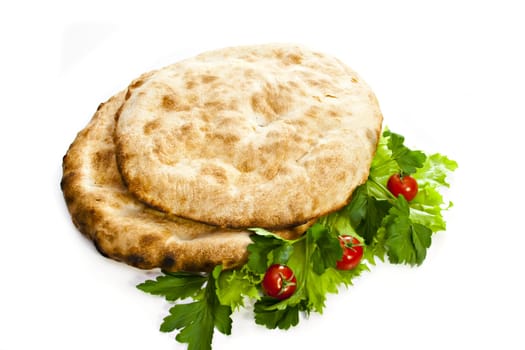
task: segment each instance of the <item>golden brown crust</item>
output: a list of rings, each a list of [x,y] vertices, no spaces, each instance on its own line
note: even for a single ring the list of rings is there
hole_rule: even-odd
[[[194,222],[157,211],[140,202],[128,192],[123,183],[116,164],[113,137],[116,112],[124,101],[125,93],[121,92],[100,106],[93,118],[84,130],[79,133],[63,159],[63,176],[61,185],[65,199],[75,225],[80,231],[93,241],[97,249],[105,256],[144,269],[149,269],[159,267],[169,271],[206,271],[222,263],[226,269],[243,264],[247,257],[246,246],[250,243],[249,232],[241,230],[229,230]],[[292,239],[301,234],[306,228],[282,231],[282,235]]]
[[[299,47],[287,45],[264,45],[230,48],[206,53],[164,68],[129,88],[126,101],[120,112],[116,129],[117,161],[130,192],[148,204],[168,213],[223,227],[286,227],[302,224],[345,205],[354,189],[366,180],[381,128],[382,116],[373,92],[353,71],[334,58]]]

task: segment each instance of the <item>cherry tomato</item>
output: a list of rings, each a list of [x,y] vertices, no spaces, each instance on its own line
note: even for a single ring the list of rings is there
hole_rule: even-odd
[[[342,248],[343,248],[343,254],[342,259],[338,261],[336,267],[341,270],[350,270],[356,267],[360,262],[363,256],[363,247],[360,241],[356,238],[352,236],[348,235],[339,236],[339,240]]]
[[[411,201],[417,194],[418,190],[418,186],[417,182],[414,178],[409,175],[402,176],[399,174],[393,174],[389,179],[387,183],[387,188],[393,195],[397,197],[402,194],[407,201]]]
[[[264,291],[268,296],[276,298],[281,300],[289,298],[295,292],[297,285],[297,281],[293,271],[291,268],[285,265],[275,264],[270,266],[267,270],[265,274],[262,282],[262,286]]]

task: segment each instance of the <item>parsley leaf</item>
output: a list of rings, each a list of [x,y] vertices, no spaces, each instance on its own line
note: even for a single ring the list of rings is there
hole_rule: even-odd
[[[255,303],[254,308],[255,318],[255,322],[260,325],[263,325],[270,329],[280,328],[281,329],[288,329],[293,326],[296,326],[299,322],[299,315],[300,307],[299,305],[287,306],[282,309],[277,309],[270,307],[275,304],[275,299],[266,297],[265,297]]]
[[[432,230],[422,224],[414,223],[409,219],[410,211],[408,203],[404,197],[400,196],[396,202],[395,206],[390,211],[389,216],[385,218],[386,226],[386,239],[385,243],[387,250],[389,261],[393,263],[405,263],[411,265],[420,265],[425,258],[427,249],[431,244],[431,240]]]
[[[338,239],[336,236],[330,233],[328,228],[316,222],[309,230],[309,235],[313,244],[311,255],[312,263],[312,268],[314,272],[320,275],[328,268],[336,265],[337,261],[341,259],[343,252]]]
[[[400,169],[403,174],[410,174],[415,173],[417,168],[421,168],[425,162],[426,156],[423,152],[411,150],[404,145],[404,137],[398,134],[390,132],[391,131],[387,130],[383,133],[384,136],[389,138],[388,141],[388,147],[392,153],[391,158],[395,160],[399,166]]]
[[[382,221],[392,206],[387,199],[379,199],[369,194],[369,189],[370,183],[361,186],[355,191],[351,202],[347,207],[348,214],[352,225],[355,229],[364,238],[365,242],[368,245],[372,243],[377,231],[381,226]]]
[[[190,303],[182,304],[177,304],[169,310],[170,315],[165,317],[160,329],[163,332],[171,332],[177,329],[181,330],[176,337],[177,341],[188,344],[188,350],[211,350],[213,334],[215,328],[227,335],[231,334],[231,329],[232,323],[231,316],[232,310],[230,306],[221,305],[216,294],[216,287],[214,274],[210,273],[208,278],[204,292],[201,297]]]
[[[250,270],[256,273],[263,274],[271,263],[280,263],[284,264],[289,258],[293,250],[293,247],[290,241],[286,240],[274,235],[261,235],[260,231],[256,231],[256,234],[250,236],[253,243],[248,246],[249,257],[248,260],[247,265]]]
[[[207,279],[204,275],[187,273],[173,273],[165,272],[165,275],[158,276],[155,280],[148,280],[138,285],[137,288],[147,293],[155,295],[164,296],[166,300],[173,301],[193,296],[200,292],[203,284],[205,283]]]

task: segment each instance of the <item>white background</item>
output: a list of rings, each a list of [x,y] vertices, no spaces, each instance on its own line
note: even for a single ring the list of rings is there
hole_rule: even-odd
[[[456,204],[447,215],[448,230],[437,235],[424,264],[418,268],[380,264],[357,280],[354,286],[329,297],[324,315],[313,315],[290,331],[271,331],[254,324],[248,311],[234,314],[233,335],[215,334],[214,349],[322,348],[411,349],[524,349],[525,301],[523,250],[525,246],[523,215],[524,192],[522,125],[525,95],[524,12],[518,1],[296,1],[199,1],[152,1],[87,1],[83,2],[29,1],[3,2],[0,6],[0,186],[0,350],[37,349],[186,349],[174,341],[174,334],[163,334],[157,330],[169,307],[161,298],[144,294],[133,287],[155,273],[142,271],[102,258],[72,224],[59,188],[62,157],[78,131],[89,121],[97,106],[141,73],[206,50],[232,45],[271,42],[295,42],[335,55],[355,69],[375,90],[389,128],[406,136],[407,144],[413,148],[443,153],[460,162],[448,195]]]

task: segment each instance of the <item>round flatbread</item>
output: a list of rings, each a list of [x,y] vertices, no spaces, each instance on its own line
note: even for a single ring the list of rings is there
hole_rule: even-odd
[[[119,112],[115,135],[118,164],[127,187],[137,198],[164,212],[223,227],[287,227],[304,223],[345,206],[355,188],[366,180],[381,128],[382,117],[375,95],[357,74],[335,58],[297,46],[287,45],[262,45],[227,48],[206,53],[163,68],[146,78],[137,80],[129,87],[125,102]]]
[[[170,271],[207,271],[221,263],[226,269],[244,264],[247,257],[246,247],[251,241],[247,230],[228,230],[180,218],[154,210],[132,196],[123,183],[116,164],[113,136],[115,123],[115,114],[124,101],[125,93],[121,92],[99,107],[96,113],[86,128],[79,133],[63,159],[63,176],[61,184],[65,199],[75,225],[78,229],[94,242],[97,249],[104,255],[113,259],[125,262],[138,268],[149,269],[157,267]],[[306,230],[306,226],[292,230],[276,232],[285,238],[295,238]]]

